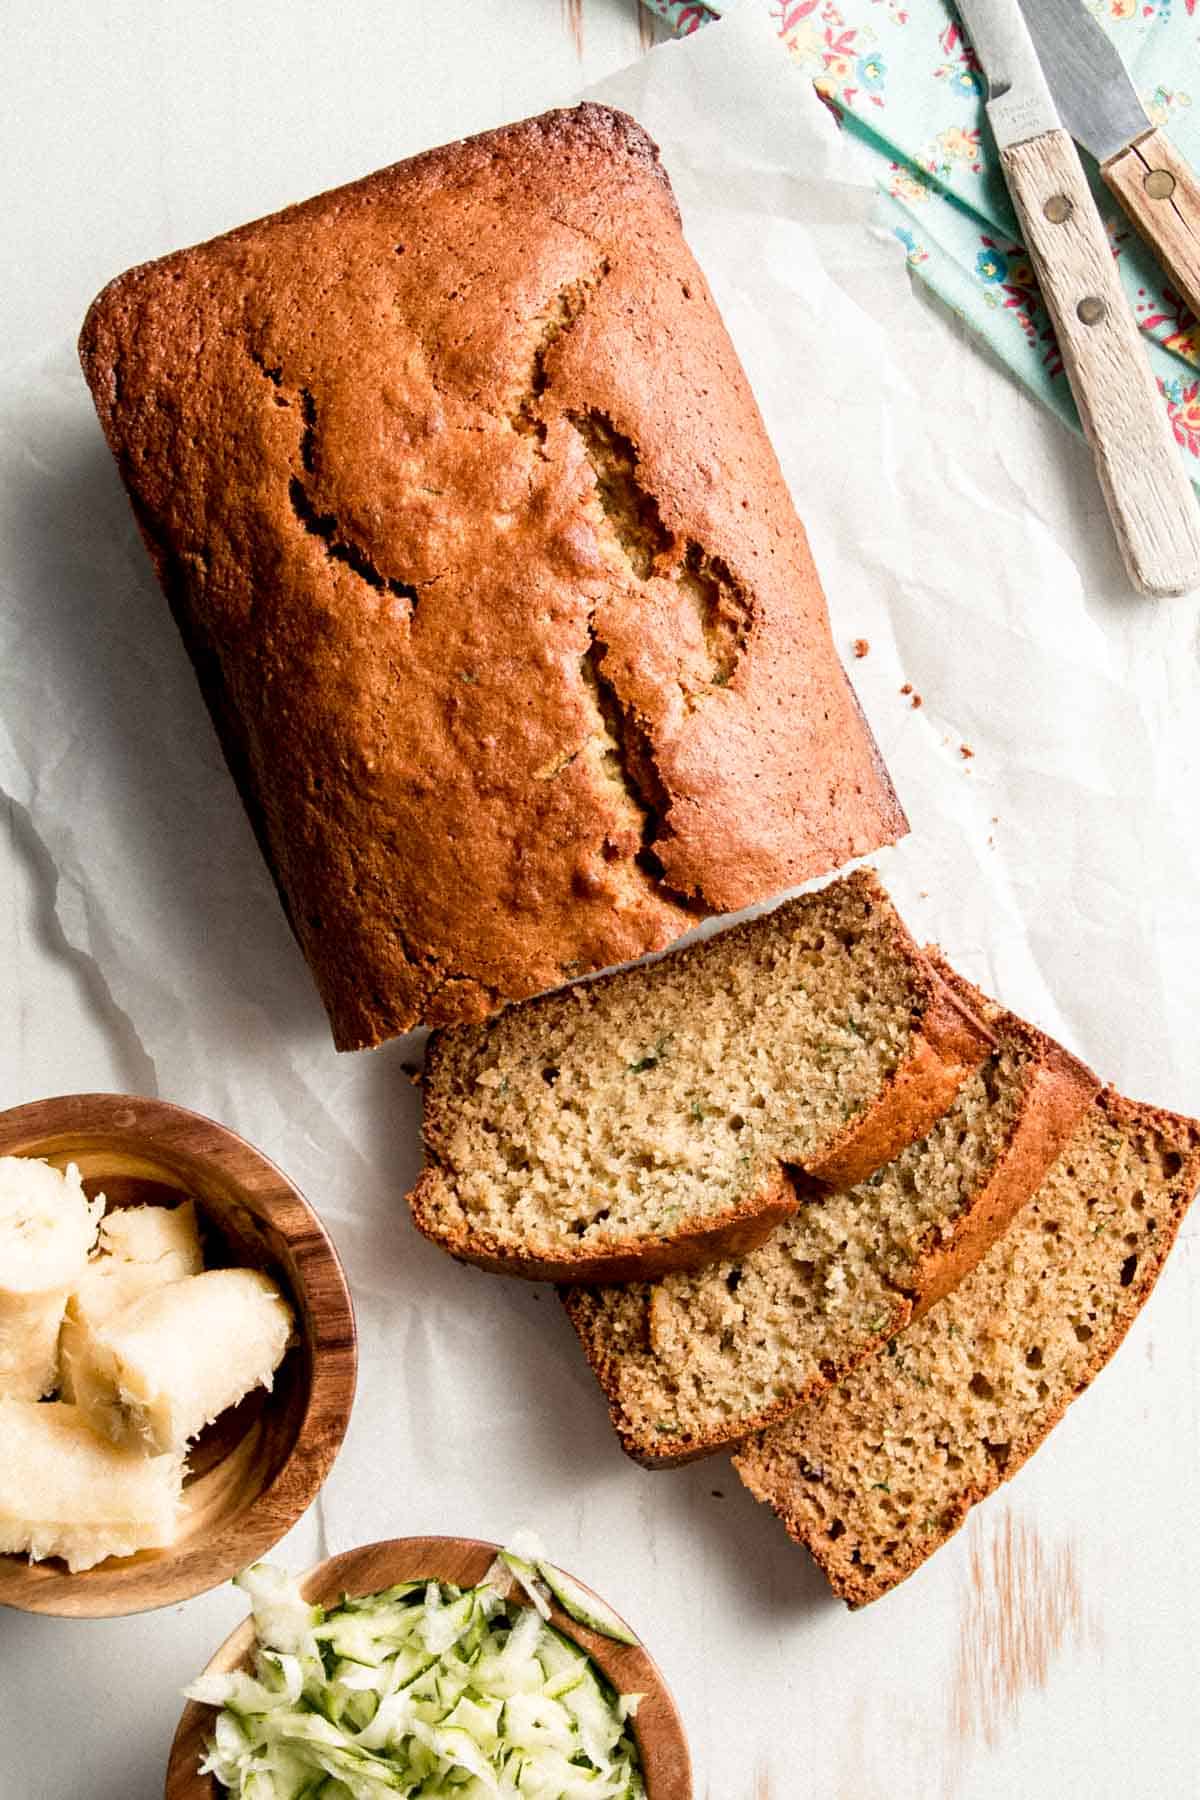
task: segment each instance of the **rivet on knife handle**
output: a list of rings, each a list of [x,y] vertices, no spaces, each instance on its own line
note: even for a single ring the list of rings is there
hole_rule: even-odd
[[[1053,130],[1002,149],[1001,160],[1046,305],[1053,320],[1066,371],[1130,579],[1139,590],[1154,595],[1177,594],[1200,586],[1200,509],[1178,453],[1137,326],[1122,287],[1107,235],[1088,189],[1075,147],[1065,131]]]
[[[1163,133],[1154,129],[1101,167],[1104,179],[1144,237],[1149,241],[1192,311],[1200,318],[1200,186],[1195,173]]]

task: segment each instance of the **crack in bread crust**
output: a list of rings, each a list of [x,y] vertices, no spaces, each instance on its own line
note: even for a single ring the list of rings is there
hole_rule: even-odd
[[[680,670],[679,681],[688,708],[693,710],[706,689],[728,687],[748,646],[755,618],[750,597],[720,556],[712,555],[694,538],[678,535],[664,524],[657,497],[640,476],[638,449],[597,407],[568,411],[567,418],[583,443],[595,479],[596,493],[606,524],[608,538],[636,581],[644,583],[658,578],[673,583],[678,603],[693,612],[703,646],[703,656]]]
[[[540,401],[550,382],[545,361],[552,345],[571,329],[581,317],[592,297],[609,274],[611,265],[607,256],[602,256],[592,271],[560,287],[550,304],[536,322],[539,328],[532,350],[527,388],[507,411],[507,420],[514,430],[537,440],[539,454],[544,455],[548,427],[540,412]]]
[[[623,702],[616,685],[603,670],[609,647],[597,637],[593,614],[588,620],[589,644],[579,662],[582,684],[595,710],[597,726],[593,741],[598,746],[601,769],[625,795],[632,810],[631,823],[637,832],[639,846],[634,855],[635,866],[657,887],[670,892],[654,846],[669,829],[670,796],[655,765],[650,734],[632,707]],[[681,905],[697,905],[698,896],[673,895]]]
[[[322,541],[331,560],[343,562],[370,587],[379,592],[386,591],[415,607],[419,596],[417,586],[398,578],[383,575],[362,547],[342,536],[336,515],[318,512],[304,484],[296,475],[288,483],[289,500],[295,517],[304,530]]]
[[[344,535],[334,514],[320,511],[300,475],[293,472],[288,481],[288,502],[298,523],[307,533],[321,540],[330,559],[344,564],[376,592],[387,592],[415,607],[419,598],[419,588],[412,583],[383,573],[365,549]],[[296,391],[295,401],[301,422],[299,453],[301,467],[309,475],[317,474],[319,464],[316,402],[310,389],[303,386]],[[277,391],[277,405],[293,405],[283,393],[283,365],[268,362],[264,353],[251,348],[248,353],[252,362]]]

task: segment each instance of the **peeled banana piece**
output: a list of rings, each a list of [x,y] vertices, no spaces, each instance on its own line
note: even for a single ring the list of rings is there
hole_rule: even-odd
[[[35,1401],[54,1390],[58,1377],[57,1348],[59,1332],[68,1298],[85,1273],[104,1203],[102,1196],[89,1201],[74,1163],[62,1171],[42,1160],[23,1157],[0,1157],[0,1395]]]
[[[76,1365],[76,1394],[91,1426],[119,1444],[136,1445],[155,1453],[178,1453],[210,1422],[260,1384],[268,1388],[292,1338],[294,1315],[273,1282],[259,1271],[244,1269],[210,1270],[143,1294],[99,1325]]]

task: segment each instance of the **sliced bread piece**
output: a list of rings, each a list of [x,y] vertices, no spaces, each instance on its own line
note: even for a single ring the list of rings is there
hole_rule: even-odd
[[[1044,1177],[1100,1089],[1099,1079],[1051,1039],[985,998],[929,952],[945,980],[996,1034],[996,1049],[960,1087],[954,1103],[926,1136],[851,1191],[812,1197],[751,1253],[695,1272],[670,1273],[656,1282],[565,1290],[563,1302],[609,1402],[611,1418],[625,1451],[647,1467],[664,1467],[712,1453],[766,1427],[839,1380],[958,1283],[995,1241]]]
[[[733,1461],[745,1485],[778,1513],[790,1535],[810,1549],[838,1595],[854,1608],[880,1597],[914,1571],[962,1525],[972,1507],[1015,1473],[1115,1351],[1153,1287],[1200,1177],[1200,1123],[1128,1101],[1108,1090],[1095,1102],[1056,1165],[1011,1227],[958,1289],[837,1387],[743,1447]]]
[[[571,1282],[635,1280],[752,1249],[799,1203],[782,1165],[792,1163],[832,1186],[852,1186],[926,1132],[992,1047],[992,1038],[919,952],[874,874],[863,871],[661,959],[516,1006],[484,1025],[452,1028],[431,1039],[425,1078],[425,1168],[410,1199],[417,1228],[454,1255],[500,1272]]]

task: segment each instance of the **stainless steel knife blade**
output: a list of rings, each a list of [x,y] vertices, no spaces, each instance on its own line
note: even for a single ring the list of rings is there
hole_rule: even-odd
[[[1063,127],[1018,0],[957,0],[958,9],[988,84],[987,112],[998,147],[1002,150]]]
[[[1102,27],[1079,0],[1020,0],[1020,5],[1064,126],[1102,165],[1153,128],[1122,61]]]

